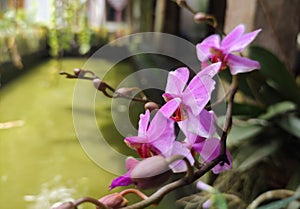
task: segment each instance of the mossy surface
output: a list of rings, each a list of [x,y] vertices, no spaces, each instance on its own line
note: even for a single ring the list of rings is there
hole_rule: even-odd
[[[73,126],[72,109],[72,100],[76,80],[66,79],[58,74],[58,66],[61,70],[72,72],[72,68],[81,67],[85,64],[86,59],[64,59],[59,62],[52,60],[45,61],[38,65],[21,77],[8,84],[0,90],[0,122],[2,126],[0,130],[0,200],[2,209],[19,208],[47,208],[47,202],[55,201],[49,197],[60,190],[69,188],[74,192],[63,190],[75,199],[85,196],[100,197],[108,193],[108,186],[115,175],[96,165],[86,154],[80,145]],[[96,121],[107,139],[112,139],[109,143],[126,154],[131,152],[123,142],[123,137],[116,130],[111,119],[111,99],[104,97],[99,93],[95,102]],[[126,75],[132,73],[132,66],[126,62],[115,67],[120,69],[117,74],[113,69],[105,78],[107,82],[114,86],[118,84]],[[105,70],[107,62],[98,60],[97,65]],[[142,105],[134,104],[137,113],[142,110]],[[120,166],[124,168],[124,162],[111,162]],[[4,124],[11,124],[11,128],[2,128]],[[137,124],[137,120],[132,122]]]

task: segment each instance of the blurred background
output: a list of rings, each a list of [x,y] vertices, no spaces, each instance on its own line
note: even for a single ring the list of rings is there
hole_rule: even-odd
[[[207,180],[223,192],[231,192],[241,198],[245,203],[249,203],[259,194],[270,189],[283,188],[297,189],[300,182],[300,124],[299,113],[300,99],[299,80],[300,10],[300,0],[266,0],[190,0],[186,2],[196,11],[214,15],[219,23],[216,29],[204,23],[195,23],[193,14],[185,8],[180,8],[175,1],[165,0],[0,0],[0,167],[0,208],[5,209],[17,208],[40,209],[50,208],[53,204],[88,196],[99,198],[107,193],[111,180],[117,176],[100,168],[87,157],[77,140],[72,117],[72,97],[76,81],[64,79],[58,72],[66,71],[71,73],[73,69],[82,67],[93,53],[106,44],[122,36],[142,32],[162,32],[175,35],[196,44],[212,33],[228,32],[240,23],[244,23],[248,31],[259,28],[263,30],[253,44],[256,45],[247,51],[249,56],[261,62],[262,70],[240,78],[240,91],[235,105],[234,126],[229,141],[235,161],[234,170],[218,176],[210,175]],[[166,57],[151,55],[138,56],[124,60],[113,67],[105,77],[105,81],[113,86],[117,86],[125,77],[142,68],[160,67],[170,71],[182,65],[179,61]],[[96,114],[99,127],[111,141],[107,142],[123,154],[134,155],[132,151],[125,147],[121,136],[115,128],[110,115],[111,105],[108,98],[103,97],[97,100]],[[166,208],[182,197],[197,191],[191,186],[179,192],[174,192],[156,208]],[[132,123],[136,126],[139,113],[143,111],[143,105],[134,103],[130,105],[132,110]],[[96,62],[99,69],[110,66],[109,60],[99,59]],[[225,71],[221,76],[225,83],[231,78]],[[132,49],[116,44],[115,48],[128,51]],[[156,93],[147,92],[161,102]],[[124,162],[113,162],[123,167]],[[182,204],[178,208],[186,207]]]

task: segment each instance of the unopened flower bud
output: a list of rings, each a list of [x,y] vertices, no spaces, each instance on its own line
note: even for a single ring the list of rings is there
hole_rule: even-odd
[[[147,102],[144,106],[145,110],[147,110],[148,109],[151,113],[154,109],[155,110],[159,109],[159,107],[157,103],[153,102]]]
[[[138,163],[131,173],[131,178],[137,179],[140,178],[145,178],[155,176],[165,172],[165,171],[169,170],[168,162],[165,159],[165,158],[159,155],[151,157],[145,159]]]
[[[107,85],[102,81],[98,78],[97,78],[93,79],[93,81],[94,87],[100,91],[105,91],[107,87]]]
[[[127,206],[128,201],[120,194],[118,193],[115,193],[104,196],[98,200],[107,207],[111,209],[118,209]],[[97,209],[99,209],[98,206]]]
[[[76,69],[73,69],[74,74],[77,76],[79,76],[82,71],[82,70],[78,68],[74,68]]]
[[[121,96],[132,97],[133,95],[134,88],[133,90],[133,88],[129,88],[124,87],[117,89],[115,92],[115,93],[117,96]]]
[[[207,21],[207,18],[205,13],[204,13],[199,12],[195,14],[194,17],[194,21],[198,23],[204,22]]]
[[[172,173],[169,167],[167,162],[164,157],[158,155],[156,156],[150,157],[145,159],[138,163],[130,173],[130,177],[133,181],[137,187],[144,189],[151,188],[161,185],[163,183],[168,180],[168,179]]]

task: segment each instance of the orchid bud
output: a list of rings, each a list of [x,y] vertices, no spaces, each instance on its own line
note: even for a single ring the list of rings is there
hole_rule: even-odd
[[[168,162],[167,162],[165,158],[159,155],[151,157],[145,159],[138,163],[131,173],[131,178],[135,179],[151,177],[161,174],[168,170],[169,170]]]
[[[82,70],[78,68],[74,68],[76,69],[73,69],[74,74],[78,77],[82,71]]]
[[[129,88],[123,87],[118,89],[115,91],[116,96],[117,95],[120,96],[132,97],[133,95],[134,88]]]
[[[130,177],[133,181],[137,187],[144,189],[151,188],[161,185],[163,183],[168,180],[168,179],[172,173],[168,165],[169,164],[164,157],[158,155],[156,156],[150,157],[145,159],[138,163],[130,173]]]
[[[105,83],[98,78],[97,78],[93,79],[93,81],[94,87],[100,91],[102,91],[102,92],[106,90],[107,86]]]
[[[194,21],[198,23],[204,22],[207,21],[207,18],[205,13],[204,13],[199,12],[195,14],[194,17]]]
[[[107,207],[111,209],[118,209],[127,206],[128,201],[120,194],[118,193],[115,193],[104,196],[98,200]],[[99,207],[95,207],[98,209],[99,209]]]
[[[155,110],[159,109],[159,107],[157,103],[153,102],[147,102],[144,106],[145,110],[147,110],[148,109],[151,113],[154,109]]]

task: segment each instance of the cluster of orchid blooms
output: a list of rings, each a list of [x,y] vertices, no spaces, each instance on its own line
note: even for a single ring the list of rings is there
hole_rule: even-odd
[[[124,140],[127,145],[138,153],[141,159],[137,159],[132,157],[127,158],[126,163],[127,173],[114,179],[110,185],[110,189],[120,186],[127,186],[132,184],[141,189],[146,189],[152,187],[158,186],[168,180],[169,176],[173,173],[189,172],[189,169],[200,169],[204,165],[215,160],[223,152],[226,156],[209,168],[216,174],[232,168],[232,159],[228,149],[226,149],[226,139],[224,151],[224,141],[217,130],[217,118],[213,110],[207,108],[216,85],[214,78],[220,71],[229,69],[233,77],[240,73],[245,73],[260,68],[259,62],[242,56],[241,51],[252,42],[261,30],[259,29],[249,33],[245,33],[245,26],[240,24],[221,40],[220,36],[216,34],[209,36],[196,46],[197,57],[201,62],[201,69],[189,82],[190,74],[189,69],[185,67],[178,68],[175,71],[169,72],[165,91],[162,95],[166,103],[160,107],[155,103],[148,106],[144,114],[141,114],[138,126],[138,135],[126,137]],[[109,97],[123,97],[137,101],[140,99],[133,98],[113,88],[95,76],[94,72],[76,69],[73,75],[63,72],[68,78],[79,78],[93,80],[95,87]],[[98,200],[86,199],[82,201],[92,202],[100,208],[120,208],[128,205],[121,193],[115,193],[106,196]],[[175,122],[185,136],[185,140],[181,141],[177,140],[175,132]],[[74,204],[68,203],[67,208],[76,208]],[[92,74],[93,78],[83,77],[88,73]],[[197,161],[200,156],[202,162]],[[114,93],[111,96],[108,91]],[[222,130],[224,133],[225,131],[227,136],[227,130]],[[128,189],[123,191],[126,194]]]
[[[209,102],[216,83],[213,78],[219,71],[229,68],[232,75],[248,72],[260,68],[260,64],[258,62],[239,55],[246,46],[255,39],[260,30],[256,30],[252,32],[244,34],[245,28],[243,24],[239,25],[222,40],[219,35],[215,34],[208,37],[200,43],[196,45],[197,55],[202,64],[202,70],[198,73],[189,81],[190,74],[188,68],[184,67],[179,68],[169,73],[166,86],[165,93],[162,95],[166,103],[157,110],[150,122],[150,112],[148,108],[145,113],[140,115],[138,130],[138,136],[131,136],[124,139],[125,143],[131,148],[137,151],[142,160],[140,161],[132,157],[128,158],[126,162],[127,173],[113,180],[110,186],[111,189],[120,186],[126,186],[134,183],[137,187],[144,188],[155,185],[155,183],[150,184],[146,181],[143,182],[142,176],[138,174],[137,170],[144,170],[143,173],[154,176],[159,174],[164,175],[167,168],[162,168],[161,173],[152,168],[156,171],[151,172],[151,163],[155,163],[160,159],[165,159],[169,168],[174,173],[186,172],[187,168],[187,164],[182,159],[185,158],[192,167],[197,164],[197,156],[200,156],[203,162],[209,162],[216,158],[220,152],[220,138],[217,133],[216,128],[216,116],[212,110],[207,110],[206,107]],[[230,153],[226,149],[227,162],[221,162],[211,169],[216,174],[224,170],[229,170],[232,166]],[[184,141],[177,141],[175,133],[175,123],[177,123],[179,128],[184,134],[186,138]],[[181,156],[183,158],[174,160],[168,161],[173,156]],[[155,158],[152,161],[148,159],[147,163],[140,163],[146,158]]]

